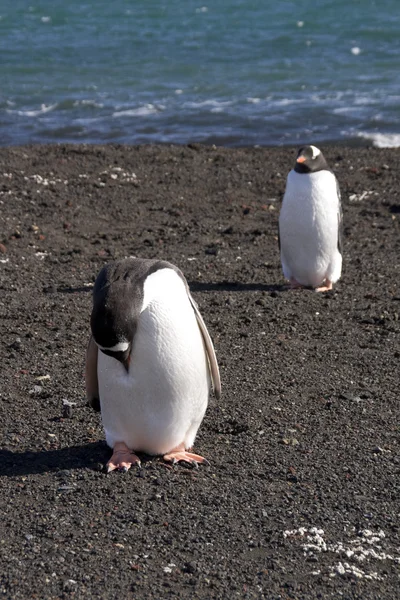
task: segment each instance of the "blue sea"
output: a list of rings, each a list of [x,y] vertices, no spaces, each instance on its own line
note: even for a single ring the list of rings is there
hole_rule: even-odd
[[[0,0],[0,145],[59,142],[112,143],[177,143],[198,142],[228,146],[273,145],[295,145],[308,141],[315,143],[372,144],[379,146],[400,146],[400,0],[305,0],[272,2],[268,0],[102,0],[87,2],[76,0]]]

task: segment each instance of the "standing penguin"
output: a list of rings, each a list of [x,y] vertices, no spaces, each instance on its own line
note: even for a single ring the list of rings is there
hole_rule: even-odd
[[[321,151],[313,145],[300,147],[294,169],[289,172],[279,220],[279,238],[282,268],[285,278],[289,280],[292,287],[310,286],[321,292],[331,290],[333,284],[340,278],[342,265],[341,231],[342,227],[342,215],[339,186],[336,177],[329,168]]]
[[[171,462],[185,461],[194,464],[205,462],[205,458],[189,452],[206,410],[212,380],[216,397],[220,398],[220,380],[218,366],[212,342],[196,304],[190,294],[187,282],[180,270],[166,261],[128,258],[111,263],[100,271],[94,286],[91,326],[92,333],[87,350],[86,363],[86,390],[89,403],[101,411],[107,444],[113,449],[113,455],[107,465],[107,472],[117,469],[125,471],[133,464],[141,464],[134,452],[139,451],[153,455],[163,455],[164,459]]]

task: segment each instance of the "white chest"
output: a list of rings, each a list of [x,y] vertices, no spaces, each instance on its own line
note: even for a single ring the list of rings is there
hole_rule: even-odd
[[[203,417],[207,404],[210,385],[207,361],[200,331],[182,280],[171,268],[156,272],[148,278],[149,284],[145,284],[143,308],[138,321],[128,374],[121,363],[99,352],[98,372],[102,418],[106,433],[107,442],[112,446],[116,441],[124,441],[129,447],[154,454],[164,453],[183,442],[188,430],[197,422],[196,431]]]
[[[317,285],[327,276],[331,266],[338,260],[339,199],[337,193],[335,176],[330,171],[323,171],[307,174],[301,174],[291,171],[288,176],[286,189],[279,219],[279,225],[282,263],[286,277],[293,277],[300,282],[306,285]]]

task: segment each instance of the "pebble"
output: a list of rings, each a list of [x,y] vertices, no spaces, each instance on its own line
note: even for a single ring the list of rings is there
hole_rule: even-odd
[[[21,339],[22,338],[18,337],[9,345],[9,348],[11,348],[15,350],[19,350],[22,348],[22,344]]]
[[[72,406],[68,405],[63,405],[62,410],[62,417],[65,418],[71,418],[72,416]]]
[[[43,389],[43,387],[38,385],[35,385],[29,392],[30,395],[39,395],[42,393]]]
[[[193,561],[185,563],[185,570],[187,573],[194,574],[197,570],[197,566],[195,562]]]
[[[72,416],[73,411],[73,407],[76,406],[76,403],[68,401],[67,399],[63,399],[62,402],[63,403],[62,410],[62,417],[65,418],[71,418]]]

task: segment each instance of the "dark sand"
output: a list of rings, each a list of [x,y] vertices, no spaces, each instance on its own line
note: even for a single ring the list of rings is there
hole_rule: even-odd
[[[213,149],[194,145],[190,147],[56,146],[0,149],[1,280],[0,287],[1,340],[0,595],[5,598],[119,598],[153,599],[168,598],[301,598],[392,599],[399,597],[400,542],[399,371],[400,291],[399,286],[400,150],[334,147],[323,149],[341,184],[344,214],[344,272],[333,292],[287,291],[281,274],[277,242],[277,222],[286,175],[296,157],[293,149]],[[178,265],[186,275],[213,338],[221,370],[223,394],[219,402],[212,398],[194,448],[209,459],[211,466],[167,468],[158,458],[146,460],[142,470],[106,475],[100,470],[111,454],[105,444],[99,415],[85,405],[83,372],[91,306],[91,286],[100,267],[107,261],[129,255],[164,258]],[[62,400],[74,403],[69,417]]]

